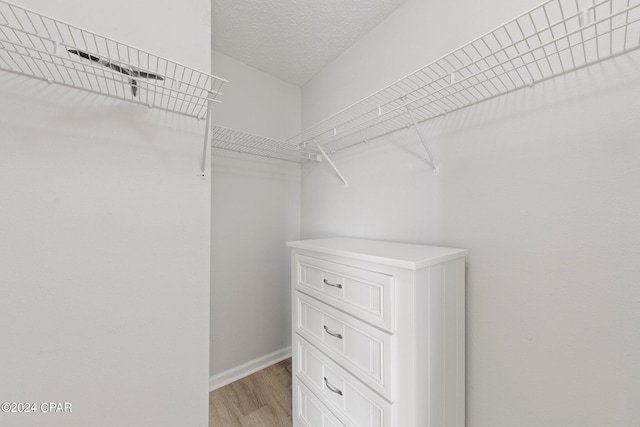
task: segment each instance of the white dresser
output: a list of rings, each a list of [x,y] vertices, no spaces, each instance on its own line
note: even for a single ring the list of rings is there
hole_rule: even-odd
[[[292,270],[293,426],[317,427],[465,427],[465,258],[467,250],[347,238],[332,238],[287,242],[292,249]]]

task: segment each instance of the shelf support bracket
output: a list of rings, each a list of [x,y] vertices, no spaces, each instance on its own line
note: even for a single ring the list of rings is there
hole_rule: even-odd
[[[332,168],[339,177],[341,181],[345,184],[345,187],[349,186],[347,181],[332,161],[324,150],[320,145],[316,145],[318,149],[322,155],[327,161]]]
[[[429,165],[432,167],[434,175],[438,175],[440,171],[438,164],[437,164],[431,151],[428,144],[419,128],[411,107],[405,102],[405,106],[411,119],[413,127],[418,135],[427,155]]]
[[[201,164],[201,178],[206,180],[206,163],[210,141],[210,127],[211,119],[212,101],[210,100],[208,101],[206,117],[205,132],[204,143]]]

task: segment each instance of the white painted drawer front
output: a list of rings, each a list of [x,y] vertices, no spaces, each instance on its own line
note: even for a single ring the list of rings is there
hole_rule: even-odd
[[[295,394],[297,401],[297,410],[295,426],[314,427],[345,427],[313,394],[310,390],[299,381],[295,381]]]
[[[331,262],[297,254],[296,258],[297,266],[297,280],[296,287],[300,290],[354,315],[377,326],[392,332],[394,327],[392,294],[393,296],[394,277],[389,275]]]
[[[376,391],[391,401],[395,401],[395,392],[392,388],[390,368],[392,364],[391,356],[392,352],[392,336],[364,322],[350,316],[297,291],[295,305],[297,312],[296,332],[321,349]]]
[[[300,380],[319,396],[321,401],[325,403],[346,424],[351,424],[357,427],[392,427],[392,405],[367,387],[352,375],[314,347],[301,337],[296,337],[295,347],[296,355],[298,361],[296,374]]]

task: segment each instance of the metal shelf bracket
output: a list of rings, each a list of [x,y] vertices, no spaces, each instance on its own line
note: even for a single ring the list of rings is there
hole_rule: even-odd
[[[419,128],[414,114],[410,106],[404,98],[406,108],[411,119],[413,127],[418,135],[428,157],[427,161],[433,170],[433,175],[438,175],[440,171],[438,164],[435,160],[433,155],[427,142]]]
[[[210,131],[211,122],[212,100],[209,100],[206,115],[205,133],[203,149],[202,157],[201,162],[201,178],[206,180],[206,163],[210,142],[210,135],[211,129]]]
[[[329,157],[322,147],[319,145],[317,145],[317,148],[320,152],[324,158],[335,172],[343,183],[345,184],[345,187],[348,187],[348,182],[337,168],[333,162]]]

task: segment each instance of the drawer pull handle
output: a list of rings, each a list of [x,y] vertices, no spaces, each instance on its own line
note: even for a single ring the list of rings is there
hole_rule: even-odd
[[[325,279],[323,279],[324,284],[329,285],[327,286],[335,287],[341,289],[343,288],[342,284],[334,284],[330,283]]]
[[[323,326],[326,333],[330,335],[339,339],[341,339],[343,338],[342,334],[334,332],[333,332],[325,325]]]
[[[334,393],[335,393],[341,396],[343,395],[343,392],[330,384],[326,377],[324,377],[324,380],[327,388]]]

